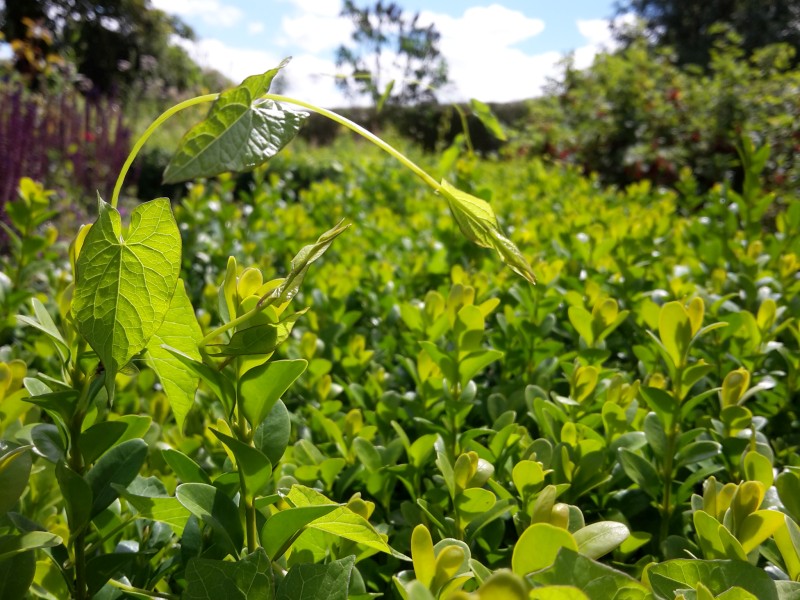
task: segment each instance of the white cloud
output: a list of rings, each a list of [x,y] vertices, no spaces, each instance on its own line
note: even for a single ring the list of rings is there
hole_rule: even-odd
[[[251,75],[264,72],[277,66],[283,57],[269,52],[232,47],[217,39],[205,39],[194,42],[180,39],[174,41],[184,47],[192,58],[198,63],[215,69],[229,77],[236,83]],[[335,85],[334,75],[336,71],[334,62],[305,53],[294,57],[288,67],[281,74],[286,80],[286,94],[325,107],[340,107],[346,105],[347,101]]]
[[[341,44],[349,41],[353,30],[353,23],[346,18],[320,13],[308,12],[295,17],[286,16],[282,20],[282,37],[280,41],[281,45],[286,46],[298,47],[307,52],[315,54],[325,51],[333,50]]]
[[[304,13],[330,17],[337,17],[341,11],[342,7],[342,0],[287,0],[298,9],[297,13]]]
[[[550,52],[538,55],[529,55],[512,46],[539,34],[545,29],[543,20],[527,17],[523,13],[495,4],[485,7],[468,8],[460,18],[424,11],[420,19],[421,24],[433,23],[441,34],[440,48],[449,65],[449,74],[455,90],[441,97],[448,100],[463,100],[474,97],[486,101],[509,101],[527,98],[537,94],[548,77],[555,74],[555,63],[561,58],[557,52]]]
[[[242,11],[235,6],[225,4],[217,0],[153,0],[153,6],[166,12],[184,17],[200,17],[206,24],[231,27],[237,24],[241,19],[243,15]]]
[[[576,23],[578,30],[591,44],[600,45],[608,44],[613,40],[610,27],[610,21],[606,19],[595,19],[583,20],[579,19]]]
[[[254,35],[264,32],[264,23],[260,21],[255,21],[257,22],[252,22],[247,24],[247,30],[249,34]]]
[[[277,55],[266,51],[237,48],[228,45],[217,39],[207,38],[196,41],[177,39],[173,40],[185,49],[193,60],[202,65],[216,69],[236,82],[242,81],[245,77],[274,68],[282,59]]]
[[[612,21],[605,19],[596,19],[582,20],[578,19],[576,23],[578,30],[588,43],[575,49],[573,53],[574,59],[574,66],[579,69],[584,69],[590,67],[596,55],[601,52],[615,50],[619,44],[613,37],[612,28]],[[634,23],[635,19],[634,14],[626,14],[615,18],[613,24],[617,26]]]

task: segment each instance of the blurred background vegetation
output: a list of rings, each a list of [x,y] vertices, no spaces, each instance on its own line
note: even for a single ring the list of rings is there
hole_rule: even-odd
[[[422,28],[395,3],[343,4],[343,13],[358,26],[353,38],[364,52],[340,51],[341,85],[353,95],[367,94],[373,105],[368,109],[342,109],[344,114],[376,130],[393,130],[426,152],[440,152],[463,141],[464,126],[469,128],[468,140],[476,152],[504,157],[540,157],[547,162],[568,163],[608,184],[622,186],[645,179],[676,189],[692,185],[704,190],[721,181],[741,188],[743,172],[737,148],[744,134],[772,151],[762,174],[769,189],[796,190],[800,179],[797,156],[800,149],[800,54],[800,1],[719,0],[699,3],[686,0],[627,0],[617,3],[615,32],[618,50],[598,55],[590,69],[576,69],[569,57],[541,97],[491,107],[508,135],[489,132],[468,107],[437,103],[435,89],[447,82],[447,66],[438,49],[439,34],[434,27]],[[89,205],[97,190],[106,195],[131,143],[157,113],[181,99],[230,86],[222,74],[198,67],[173,38],[193,38],[193,31],[182,21],[150,6],[148,0],[29,0],[6,3],[0,14],[0,33],[13,49],[13,57],[0,66],[0,205],[14,197],[19,176],[31,176]],[[179,136],[197,116],[189,113],[171,122],[146,148],[130,181],[139,183],[139,198],[181,191],[161,188],[160,173]],[[407,75],[419,84],[395,86],[370,69],[370,54],[392,45],[405,51]],[[328,120],[312,118],[302,133],[311,146],[327,145],[344,133]]]

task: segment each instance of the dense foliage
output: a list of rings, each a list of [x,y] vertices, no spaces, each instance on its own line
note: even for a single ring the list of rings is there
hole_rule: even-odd
[[[54,246],[48,192],[26,179],[9,211],[13,252],[4,260],[1,298],[9,341],[0,354],[0,576],[2,597],[99,597],[359,599],[381,594],[412,599],[794,598],[800,588],[800,480],[798,398],[800,394],[800,202],[765,192],[761,180],[770,149],[740,139],[745,174],[739,194],[722,185],[701,194],[687,174],[680,192],[656,189],[648,180],[618,191],[569,167],[554,169],[526,157],[502,162],[448,154],[427,170],[443,170],[438,202],[391,159],[344,138],[330,150],[286,149],[241,189],[230,175],[195,182],[173,211],[164,199],[143,203],[127,216],[101,201],[97,223]],[[238,127],[282,124],[265,145],[272,152],[284,146],[302,119],[301,113],[242,101],[265,92],[273,72],[219,98],[219,114],[190,132],[165,173],[169,181],[207,172],[211,144]],[[466,239],[490,245],[523,276],[526,264],[495,226],[494,211],[537,273],[535,287]],[[239,146],[226,168],[237,168],[265,149]],[[292,183],[296,173],[307,173],[308,187]],[[147,311],[166,315],[160,328]],[[114,281],[124,282],[111,303]]]
[[[159,79],[184,90],[203,80],[201,70],[182,48],[172,43],[172,35],[191,39],[193,32],[178,19],[152,8],[148,0],[27,0],[23,2],[5,2],[0,9],[0,31],[15,50],[14,68],[27,75],[37,75],[39,61],[53,55],[74,64],[78,72],[99,92],[120,94],[143,80]]]
[[[627,20],[617,26],[616,36],[623,42],[630,42],[644,32],[652,45],[673,47],[681,64],[693,64],[706,67],[710,62],[718,26],[730,27],[741,35],[741,47],[748,55],[765,46],[776,43],[785,43],[800,51],[800,4],[795,0],[773,0],[766,2],[755,0],[708,0],[700,3],[690,0],[617,0],[617,15],[634,15],[639,21],[639,25],[632,28]]]
[[[707,71],[678,66],[673,50],[653,51],[642,39],[619,53],[599,55],[590,69],[579,70],[568,67],[562,80],[554,84],[548,95],[531,101],[531,112],[522,125],[524,132],[519,141],[523,151],[547,155],[579,165],[586,173],[596,173],[606,183],[625,184],[645,179],[661,185],[677,186],[687,168],[706,190],[720,181],[740,186],[742,175],[738,150],[743,133],[772,148],[763,176],[769,187],[796,191],[800,183],[800,146],[799,113],[800,71],[791,67],[795,50],[783,44],[764,47],[747,58],[737,44],[735,35],[718,40]]]

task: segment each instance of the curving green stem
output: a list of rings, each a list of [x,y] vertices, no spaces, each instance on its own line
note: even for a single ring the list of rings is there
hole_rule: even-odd
[[[366,129],[350,120],[334,112],[300,100],[277,94],[266,94],[261,98],[295,105],[317,113],[336,122],[362,136],[392,156],[414,173],[435,191],[439,191],[442,187],[440,183],[435,180],[424,170],[399,151]]]
[[[277,94],[265,94],[261,98],[295,105],[319,114],[357,133],[377,146],[392,156],[418,176],[427,185],[437,192],[442,188],[441,184],[434,179],[425,171],[401,152],[366,129],[350,120],[334,112],[301,100]],[[159,126],[173,115],[189,107],[204,103],[216,101],[220,94],[216,93],[199,96],[182,102],[162,113],[146,130],[134,145],[121,169],[115,184],[110,203],[113,208],[117,207],[122,186],[129,169],[142,147]]]
[[[172,107],[160,115],[147,129],[140,137],[134,145],[121,169],[115,184],[111,199],[111,207],[116,208],[118,203],[119,197],[124,180],[127,173],[134,160],[145,143],[149,138],[161,124],[175,114],[187,108],[203,103],[215,101],[219,96],[219,94],[207,94],[184,101]]]

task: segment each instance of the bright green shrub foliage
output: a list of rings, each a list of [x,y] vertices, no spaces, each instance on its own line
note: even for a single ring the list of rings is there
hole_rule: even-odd
[[[113,382],[99,376],[96,357],[70,322],[79,317],[69,304],[91,296],[53,269],[40,279],[12,278],[3,288],[5,310],[21,311],[14,344],[0,354],[0,567],[3,596],[86,597],[113,598],[143,593],[168,598],[367,598],[375,594],[412,599],[575,598],[793,598],[800,584],[800,463],[797,458],[800,337],[796,317],[800,300],[800,208],[796,200],[778,203],[762,191],[755,173],[741,195],[716,187],[698,199],[696,212],[681,213],[679,193],[656,190],[646,180],[619,192],[569,169],[552,169],[533,159],[497,162],[460,158],[447,176],[475,208],[465,234],[492,241],[490,207],[537,274],[534,287],[460,234],[444,198],[434,203],[412,174],[366,146],[344,139],[327,151],[286,148],[273,167],[257,168],[251,188],[237,192],[231,176],[196,182],[174,212],[183,247],[180,277],[149,344],[134,344],[151,315],[126,310],[137,296],[119,294],[116,312],[95,308],[96,320],[113,319],[139,353],[128,366],[120,353]],[[69,257],[80,267],[106,228],[101,221],[79,234]],[[299,191],[290,184],[288,164],[337,174]],[[170,238],[162,220],[148,220],[157,244]],[[137,251],[128,248],[115,264],[134,265]],[[743,145],[744,159],[758,163],[760,149]],[[137,232],[105,236],[115,248]],[[180,319],[192,305],[200,331]],[[23,252],[6,260],[12,274]],[[761,224],[768,207],[775,227]],[[137,208],[143,216],[164,201]],[[102,383],[114,386],[113,405]]]

